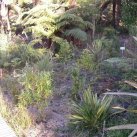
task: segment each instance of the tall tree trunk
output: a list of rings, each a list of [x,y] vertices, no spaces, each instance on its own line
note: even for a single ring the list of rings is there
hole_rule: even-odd
[[[115,29],[116,25],[116,0],[113,0],[113,26]]]

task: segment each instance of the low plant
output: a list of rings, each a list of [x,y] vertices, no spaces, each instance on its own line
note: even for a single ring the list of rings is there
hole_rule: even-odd
[[[8,92],[12,97],[14,103],[17,104],[18,102],[18,98],[21,92],[21,88],[23,88],[21,84],[19,83],[18,78],[13,76],[7,75],[3,80],[1,87],[3,88],[3,91],[8,91]]]
[[[83,91],[85,80],[84,82],[84,78],[80,75],[80,69],[78,68],[74,68],[71,73],[72,80],[73,82],[71,95],[73,99],[77,99],[79,97],[79,93],[82,91]]]
[[[123,124],[123,125],[128,123],[128,122],[132,123],[133,121],[133,124],[135,120],[136,122],[136,116],[134,115],[129,115],[125,114],[125,115],[122,113],[121,114],[113,115],[112,117],[108,118],[107,122],[106,123],[106,127],[109,127],[115,125]],[[131,130],[117,130],[111,131],[112,130],[105,132],[105,137],[128,137],[129,133],[130,135]],[[126,119],[124,116],[127,115]]]
[[[131,69],[133,70],[129,70],[126,74],[125,72],[124,78],[127,80],[133,80],[137,81],[137,70],[135,69]]]
[[[46,53],[44,57],[41,58],[38,62],[34,64],[34,68],[38,69],[40,71],[51,71],[52,73],[53,67],[53,61],[52,54],[49,50],[48,53]]]
[[[102,126],[104,121],[108,115],[109,113],[110,104],[112,99],[111,97],[106,97],[106,96],[102,99],[98,99],[97,94],[93,94],[90,90],[91,89],[89,89],[84,92],[81,103],[73,102],[72,107],[73,105],[72,113],[70,117],[71,122],[72,126],[73,124],[76,130],[77,129],[81,131],[87,131],[88,129],[89,135],[95,131],[99,130]]]

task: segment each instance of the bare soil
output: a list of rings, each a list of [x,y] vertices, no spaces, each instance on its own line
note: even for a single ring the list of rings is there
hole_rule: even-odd
[[[47,108],[46,107],[45,113],[46,117],[44,121],[43,121],[38,124],[27,133],[27,137],[70,137],[68,131],[68,126],[70,111],[70,95],[71,87],[72,83],[69,74],[67,74],[67,70],[70,68],[66,68],[70,65],[63,65],[60,63],[55,63],[54,70],[54,89],[53,96]]]

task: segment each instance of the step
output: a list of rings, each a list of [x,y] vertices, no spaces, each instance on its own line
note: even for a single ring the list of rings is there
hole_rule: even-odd
[[[13,130],[12,129],[9,125],[10,124],[6,123],[6,122],[0,115],[0,137],[17,137]]]

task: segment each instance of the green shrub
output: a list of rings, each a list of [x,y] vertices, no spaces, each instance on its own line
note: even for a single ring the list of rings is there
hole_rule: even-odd
[[[52,74],[50,72],[42,71],[40,72],[30,67],[26,67],[23,71],[22,77],[21,77],[20,81],[23,85],[24,87],[23,91],[19,97],[19,104],[21,104],[26,107],[30,105],[40,105],[40,102],[45,102],[45,107],[47,104],[47,100],[52,93]]]
[[[115,76],[119,77],[123,78],[121,77],[126,77],[126,73],[128,73],[134,69],[135,69],[133,63],[135,60],[131,58],[120,58],[114,57],[116,58],[110,58],[106,60],[104,60],[101,64],[101,70],[106,73],[110,75],[111,76]]]
[[[66,42],[68,41],[61,38],[57,37],[54,38],[56,43],[54,46],[55,46],[55,50],[57,45],[58,47],[56,48],[60,48],[57,50],[59,51],[56,56],[58,56],[61,61],[65,62],[71,59],[72,57],[72,51],[73,47],[70,43]]]
[[[95,39],[88,49],[84,49],[80,57],[77,62],[80,67],[81,68],[91,71],[97,70],[101,62],[106,58],[107,58],[108,54],[106,43],[109,40],[107,40],[103,38],[99,39]]]
[[[25,66],[26,62],[31,63],[31,64],[37,61],[43,57],[45,52],[45,49],[34,49],[32,46],[28,45],[13,45],[9,46],[7,53],[8,52],[8,54],[7,54],[3,57],[0,57],[4,59],[0,62],[1,67],[12,67],[14,68],[22,66],[23,67]]]
[[[119,49],[120,45],[119,38],[117,35],[118,32],[113,28],[111,27],[107,27],[105,28],[104,28],[102,32],[103,32],[103,36],[104,36],[100,41],[102,40],[102,46],[107,50],[108,56],[109,57],[115,57],[119,55]]]
[[[132,0],[128,1],[124,0],[122,2],[122,17],[121,15],[122,19],[122,20],[124,24],[125,25],[129,27],[130,25],[134,25],[136,23],[137,19],[136,15],[137,13],[136,11],[137,7],[137,2],[134,1],[136,0]]]
[[[94,59],[93,55],[90,50],[86,49],[82,52],[82,53],[80,57],[77,62],[80,68],[87,69],[85,70],[90,70],[90,71],[94,69],[95,69],[96,65],[96,63],[92,60]]]
[[[115,34],[113,37],[108,40],[108,42],[106,42],[106,46],[107,44],[106,48],[108,52],[108,57],[117,57],[119,54],[119,46],[120,48],[119,36],[118,38]]]
[[[78,65],[82,68],[88,70],[93,70],[95,68],[96,64],[94,61],[94,59],[93,55],[90,50],[86,49],[84,50],[83,51],[80,57],[77,62],[78,62]]]
[[[81,0],[77,0],[77,1],[80,6],[80,9],[79,7],[76,13],[80,15],[80,16],[86,20],[91,21],[93,21],[93,19],[98,19],[99,16],[96,15],[99,15],[99,9],[97,5],[99,2],[100,1],[90,0],[83,0],[85,1]]]
[[[99,129],[103,124],[103,122],[108,115],[109,110],[111,101],[113,99],[110,97],[105,97],[102,99],[98,99],[97,94],[93,94],[88,88],[88,90],[84,92],[83,96],[82,101],[81,103],[77,103],[75,102],[71,105],[73,105],[72,113],[70,117],[71,122],[72,126],[73,124],[76,130],[77,129],[81,131],[85,131],[88,130],[90,134]]]
[[[134,25],[130,26],[129,30],[131,35],[136,36],[137,38],[137,23]]]
[[[116,30],[112,27],[109,26],[109,27],[104,28],[103,32],[103,36],[104,34],[105,36],[110,38],[114,36],[115,36],[116,32]]]

